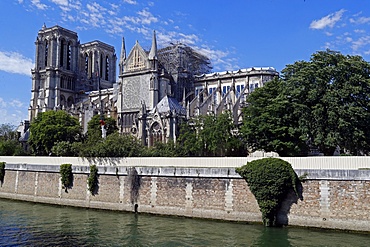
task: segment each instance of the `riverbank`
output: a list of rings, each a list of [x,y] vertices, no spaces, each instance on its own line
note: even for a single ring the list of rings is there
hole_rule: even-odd
[[[47,157],[0,157],[0,161],[6,161],[5,181],[0,188],[0,197],[4,198],[61,205],[124,211],[135,211],[156,214],[250,222],[261,222],[261,215],[257,202],[243,179],[235,172],[235,168],[245,164],[249,158],[197,158],[103,159],[91,159]],[[308,170],[298,163],[290,162],[298,175],[308,174],[307,179],[302,185],[301,200],[293,193],[289,195],[280,211],[279,220],[282,224],[298,226],[370,232],[370,171],[368,165],[370,160],[358,159],[358,168],[354,169],[355,165],[351,164],[350,169],[344,169],[341,157],[332,157],[339,160],[333,169],[317,169],[313,164],[324,166],[326,161],[315,158],[310,160],[298,159],[307,164]],[[71,163],[73,170],[73,186],[65,192],[61,183],[59,171],[60,164]],[[87,181],[90,163],[98,166],[98,188],[93,196],[87,188]],[[335,161],[326,159],[328,165]]]

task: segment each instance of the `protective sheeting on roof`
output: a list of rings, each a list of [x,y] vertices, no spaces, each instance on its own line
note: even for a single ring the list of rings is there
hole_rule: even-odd
[[[175,113],[179,115],[186,115],[186,109],[180,105],[180,104],[175,98],[167,96],[166,96],[149,112],[152,114],[156,111],[161,114],[164,113]]]
[[[277,72],[275,68],[273,67],[253,67],[251,68],[241,69],[234,71],[233,71],[213,72],[213,73],[197,75],[194,77],[198,78],[207,77],[211,77],[220,76],[228,74],[234,74],[250,72],[255,71],[266,71]]]

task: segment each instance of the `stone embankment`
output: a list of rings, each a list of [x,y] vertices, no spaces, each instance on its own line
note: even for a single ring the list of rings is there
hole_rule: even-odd
[[[257,203],[246,182],[235,171],[235,167],[239,167],[256,158],[129,158],[86,159],[67,157],[0,157],[0,162],[6,162],[4,181],[0,188],[0,198],[4,198],[54,204],[103,209],[152,213],[157,214],[251,222],[261,222],[261,214]],[[309,157],[305,158],[281,158],[290,162],[298,175],[307,174],[307,180],[302,184],[300,200],[292,193],[284,203],[280,211],[279,220],[283,224],[308,227],[315,227],[370,232],[370,158],[364,157]],[[59,168],[64,163],[72,163],[73,173],[73,185],[66,192],[61,183]],[[93,196],[88,189],[87,180],[89,173],[89,165],[98,165],[98,188]]]

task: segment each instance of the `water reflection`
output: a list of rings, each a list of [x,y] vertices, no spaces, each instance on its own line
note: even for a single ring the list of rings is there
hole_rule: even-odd
[[[191,219],[179,217],[169,217],[108,211],[83,209],[45,205],[4,200],[0,199],[0,246],[285,246],[355,246],[367,246],[370,239],[369,235],[363,234],[352,234],[340,232],[322,231],[294,228],[266,228],[261,225],[255,225]]]

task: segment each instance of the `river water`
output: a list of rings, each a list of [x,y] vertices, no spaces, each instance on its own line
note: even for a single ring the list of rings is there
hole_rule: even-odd
[[[243,223],[235,223],[174,217],[156,216],[144,214],[85,209],[38,204],[0,199],[0,246],[270,246],[370,246],[370,234],[359,234],[320,230],[305,229],[289,227],[283,228],[266,228],[261,225],[250,225]]]

